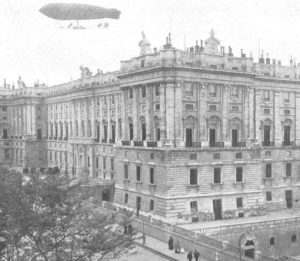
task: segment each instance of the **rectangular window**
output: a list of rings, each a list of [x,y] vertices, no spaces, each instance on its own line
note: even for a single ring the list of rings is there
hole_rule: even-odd
[[[186,85],[185,83],[185,89],[184,87],[185,91],[185,96],[193,96],[193,87],[191,83],[187,83]]]
[[[263,96],[264,94],[263,99],[264,97],[264,101],[270,101],[270,91],[264,91]]]
[[[290,163],[286,163],[286,177],[291,177],[292,175],[292,164]]]
[[[111,158],[111,171],[114,171],[114,158]]]
[[[39,129],[37,131],[37,139],[40,140],[42,139],[42,131],[43,130]]]
[[[154,200],[151,199],[150,202],[149,210],[152,211],[154,210]]]
[[[238,152],[237,154],[236,152],[236,159],[241,159],[242,157],[242,152]]]
[[[193,104],[185,104],[185,109],[189,111],[193,111],[193,107],[194,109]]]
[[[209,111],[216,111],[217,110],[217,106],[215,105],[209,105]]]
[[[7,139],[8,137],[7,129],[3,129],[3,139]]]
[[[235,99],[239,97],[239,90],[237,86],[233,86],[231,89],[232,98]]]
[[[99,167],[99,159],[100,158],[96,157],[95,162],[96,169],[100,168]]]
[[[142,86],[142,96],[143,98],[146,97],[146,86]]]
[[[221,169],[219,168],[214,168],[214,183],[216,184],[220,184],[221,182]]]
[[[272,201],[272,192],[268,191],[266,193],[266,201]]]
[[[290,115],[290,110],[284,110],[284,115]]]
[[[197,201],[191,201],[190,204],[191,212],[193,213],[198,212],[198,208]]]
[[[114,95],[112,95],[112,103],[114,106],[115,102]]]
[[[236,170],[236,182],[243,182],[243,168],[241,167],[237,167]]]
[[[155,111],[160,111],[160,104],[156,104],[155,109],[157,110]]]
[[[266,178],[271,178],[272,176],[272,165],[270,164],[266,164]]]
[[[106,169],[106,159],[107,158],[103,157],[103,169]]]
[[[190,185],[195,185],[199,184],[197,182],[197,169],[190,169]]]
[[[133,88],[130,88],[129,91],[129,98],[132,99],[133,97]]]
[[[154,178],[154,168],[150,168],[150,184],[154,184],[155,183]]]
[[[10,149],[6,148],[4,150],[4,156],[5,160],[8,160],[9,158],[9,150]]]
[[[243,208],[243,198],[241,197],[240,197],[236,198],[237,209],[238,208]]]
[[[215,98],[217,95],[217,90],[216,85],[210,85],[209,90],[209,96],[213,98]]]
[[[141,180],[141,175],[140,177],[141,172],[140,174],[141,170],[140,166],[136,166],[136,181],[140,182]]]
[[[271,237],[270,240],[270,245],[275,245],[275,237]]]
[[[155,95],[158,96],[160,95],[159,85],[158,83],[155,87]]]
[[[265,115],[270,115],[270,109],[267,108],[267,110],[265,107],[264,112]]]
[[[7,111],[7,106],[2,106],[2,111],[5,112]]]
[[[128,195],[129,194],[125,193],[124,203],[127,204],[128,204]]]
[[[154,153],[150,153],[150,159],[153,160],[154,160],[155,153],[154,155]]]
[[[196,153],[190,154],[189,160],[190,159],[191,160],[197,160],[197,154]]]
[[[232,112],[238,112],[239,110],[239,106],[235,105],[234,104],[231,108]]]
[[[124,179],[128,180],[129,179],[128,174],[128,164],[124,164]]]
[[[285,92],[284,95],[284,101],[285,103],[289,103],[290,99],[290,93],[289,92]]]
[[[213,159],[220,159],[220,153],[214,153],[213,155]]]

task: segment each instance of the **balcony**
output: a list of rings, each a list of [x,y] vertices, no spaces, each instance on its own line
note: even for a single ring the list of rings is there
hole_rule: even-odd
[[[275,142],[273,141],[263,141],[262,144],[262,146],[275,146]]]
[[[143,141],[133,141],[134,146],[137,147],[143,147]]]
[[[187,147],[194,148],[201,148],[201,142],[195,142],[189,143],[191,142],[186,142],[185,147],[189,148]]]
[[[130,146],[130,141],[126,140],[123,140],[122,143],[123,146]]]
[[[196,185],[187,184],[189,185],[186,185],[187,189],[188,192],[193,191],[198,191],[200,186],[201,185],[196,184]]]
[[[157,147],[157,141],[147,141],[147,147]]]
[[[212,142],[208,145],[211,147],[224,147],[224,142]]]
[[[246,147],[246,142],[232,142],[232,147]]]
[[[295,141],[283,141],[282,144],[282,146],[295,146]]]

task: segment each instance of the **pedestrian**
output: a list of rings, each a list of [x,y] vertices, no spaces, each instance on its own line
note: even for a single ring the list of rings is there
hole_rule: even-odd
[[[180,253],[180,246],[178,240],[175,246],[175,253]]]
[[[172,236],[170,236],[168,242],[168,244],[169,250],[173,250],[174,246],[173,245],[173,240]]]
[[[131,223],[128,227],[128,231],[129,235],[132,235],[133,233],[133,229]]]
[[[194,255],[195,261],[199,261],[198,260],[200,256],[200,253],[196,250],[195,249]]]
[[[187,256],[187,259],[190,261],[191,261],[193,257],[193,254],[190,250]]]

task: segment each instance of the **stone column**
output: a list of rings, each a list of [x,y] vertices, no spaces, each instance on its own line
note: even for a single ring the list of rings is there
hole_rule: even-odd
[[[295,136],[296,145],[299,146],[300,144],[300,93],[296,93],[295,96],[295,113],[296,117],[295,126],[296,127]]]
[[[255,136],[254,136],[258,143],[261,143],[261,139],[260,122],[260,100],[261,96],[260,95],[260,91],[258,90],[256,90],[254,96],[255,94]]]
[[[254,125],[255,121],[255,113],[254,115],[255,104],[254,89],[252,88],[248,88],[248,94],[249,112],[249,133],[248,138],[253,139],[254,139],[255,135]]]
[[[103,97],[102,95],[99,99],[99,126],[100,136],[99,134],[100,138],[100,143],[101,141],[101,139],[105,138],[103,136],[104,131],[103,130]]]
[[[139,128],[138,126],[139,122],[138,118],[139,104],[139,98],[138,91],[136,87],[134,87],[133,90],[133,115],[132,119],[133,123],[133,140],[139,140]]]
[[[274,119],[273,126],[272,126],[274,131],[273,132],[273,139],[275,143],[275,146],[281,146],[282,144],[282,131],[280,119],[280,93],[276,91],[275,93],[274,91],[274,102],[273,106],[274,110]]]
[[[126,107],[127,101],[127,96],[126,98],[127,91],[123,89],[123,91],[121,88],[121,97],[120,95],[121,101],[120,105],[121,111],[121,121],[122,135],[121,139],[128,140],[129,138],[128,132],[128,128],[125,127],[128,126],[127,118],[128,120],[127,113],[127,105]]]
[[[90,113],[91,129],[91,136],[94,140],[96,137],[95,127],[96,129],[95,124],[95,119],[96,121],[95,112],[96,108],[95,107],[95,99],[96,99],[95,97],[91,97],[91,104]]]
[[[199,118],[200,136],[201,145],[202,147],[206,147],[208,146],[207,129],[207,123],[206,114],[207,110],[206,99],[207,89],[207,85],[208,84],[204,83],[200,85],[200,90],[199,88],[200,93],[198,94],[200,95],[199,102],[200,100],[199,107]]]
[[[177,82],[176,84],[175,82],[174,90],[175,94],[174,95],[174,111],[175,121],[174,119],[175,129],[174,137],[176,141],[176,142],[175,146],[180,147],[184,147],[184,139],[182,139],[183,131],[182,112],[182,100],[183,94],[182,96],[183,90],[183,84],[179,82]]]
[[[32,131],[32,135],[34,135],[35,137],[36,133],[36,107],[33,103],[33,105],[31,105],[31,121]]]
[[[222,125],[221,123],[222,129],[222,134],[220,138],[224,141],[224,146],[226,147],[231,145],[230,142],[229,130],[228,121],[228,117],[229,105],[228,101],[229,97],[229,90],[230,86],[229,85],[225,85],[222,90],[223,90],[222,101]]]
[[[160,86],[160,132],[161,134],[160,137],[163,145],[165,139],[168,138],[166,134],[166,95],[166,87],[164,83],[161,83]]]
[[[112,99],[111,95],[106,97],[107,101],[107,107],[106,105],[107,115],[107,143],[109,143],[109,141],[112,137],[112,133],[111,126],[112,126],[111,121],[112,117],[111,113],[112,107],[111,99]]]
[[[119,135],[119,130],[121,126],[119,126],[119,110],[120,102],[119,104],[120,95],[118,94],[116,95],[115,96],[115,115],[116,127],[115,131],[116,143],[120,143],[119,142],[121,138]]]
[[[175,121],[175,88],[174,83],[167,83],[166,86],[166,126],[167,144],[170,146],[174,146],[174,142],[175,138],[174,133],[175,125],[174,127]]]
[[[151,134],[151,122],[153,122],[152,112],[153,110],[153,92],[151,86],[148,85],[144,88],[146,88],[146,103],[145,114],[146,132],[146,140],[148,141],[152,139]]]

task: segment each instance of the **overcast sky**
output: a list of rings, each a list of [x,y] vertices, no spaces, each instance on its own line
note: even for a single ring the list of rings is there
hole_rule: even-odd
[[[144,30],[147,37],[153,47],[160,47],[164,44],[166,35],[171,31],[175,47],[183,49],[185,36],[187,46],[194,45],[196,40],[207,39],[212,28],[215,30],[215,35],[227,49],[228,45],[232,46],[235,55],[239,55],[242,48],[248,56],[251,50],[256,61],[258,56],[259,39],[260,48],[272,58],[281,59],[284,64],[288,64],[291,54],[300,64],[300,0],[216,0],[212,1],[194,0],[55,0],[52,2],[75,3],[84,3],[119,9],[122,13],[119,20],[109,20],[110,28],[102,29],[74,30],[63,29],[59,27],[67,26],[70,22],[60,22],[44,16],[38,11],[43,5],[51,2],[51,0],[0,0],[0,86],[5,77],[8,83],[16,82],[20,74],[28,87],[37,80],[48,85],[59,84],[79,77],[80,73],[79,68],[81,64],[88,67],[94,72],[99,68],[104,71],[114,71],[119,69],[120,60],[128,59],[138,55],[139,49],[137,45],[141,37],[141,31]],[[91,21],[83,24],[93,28],[101,21]]]

